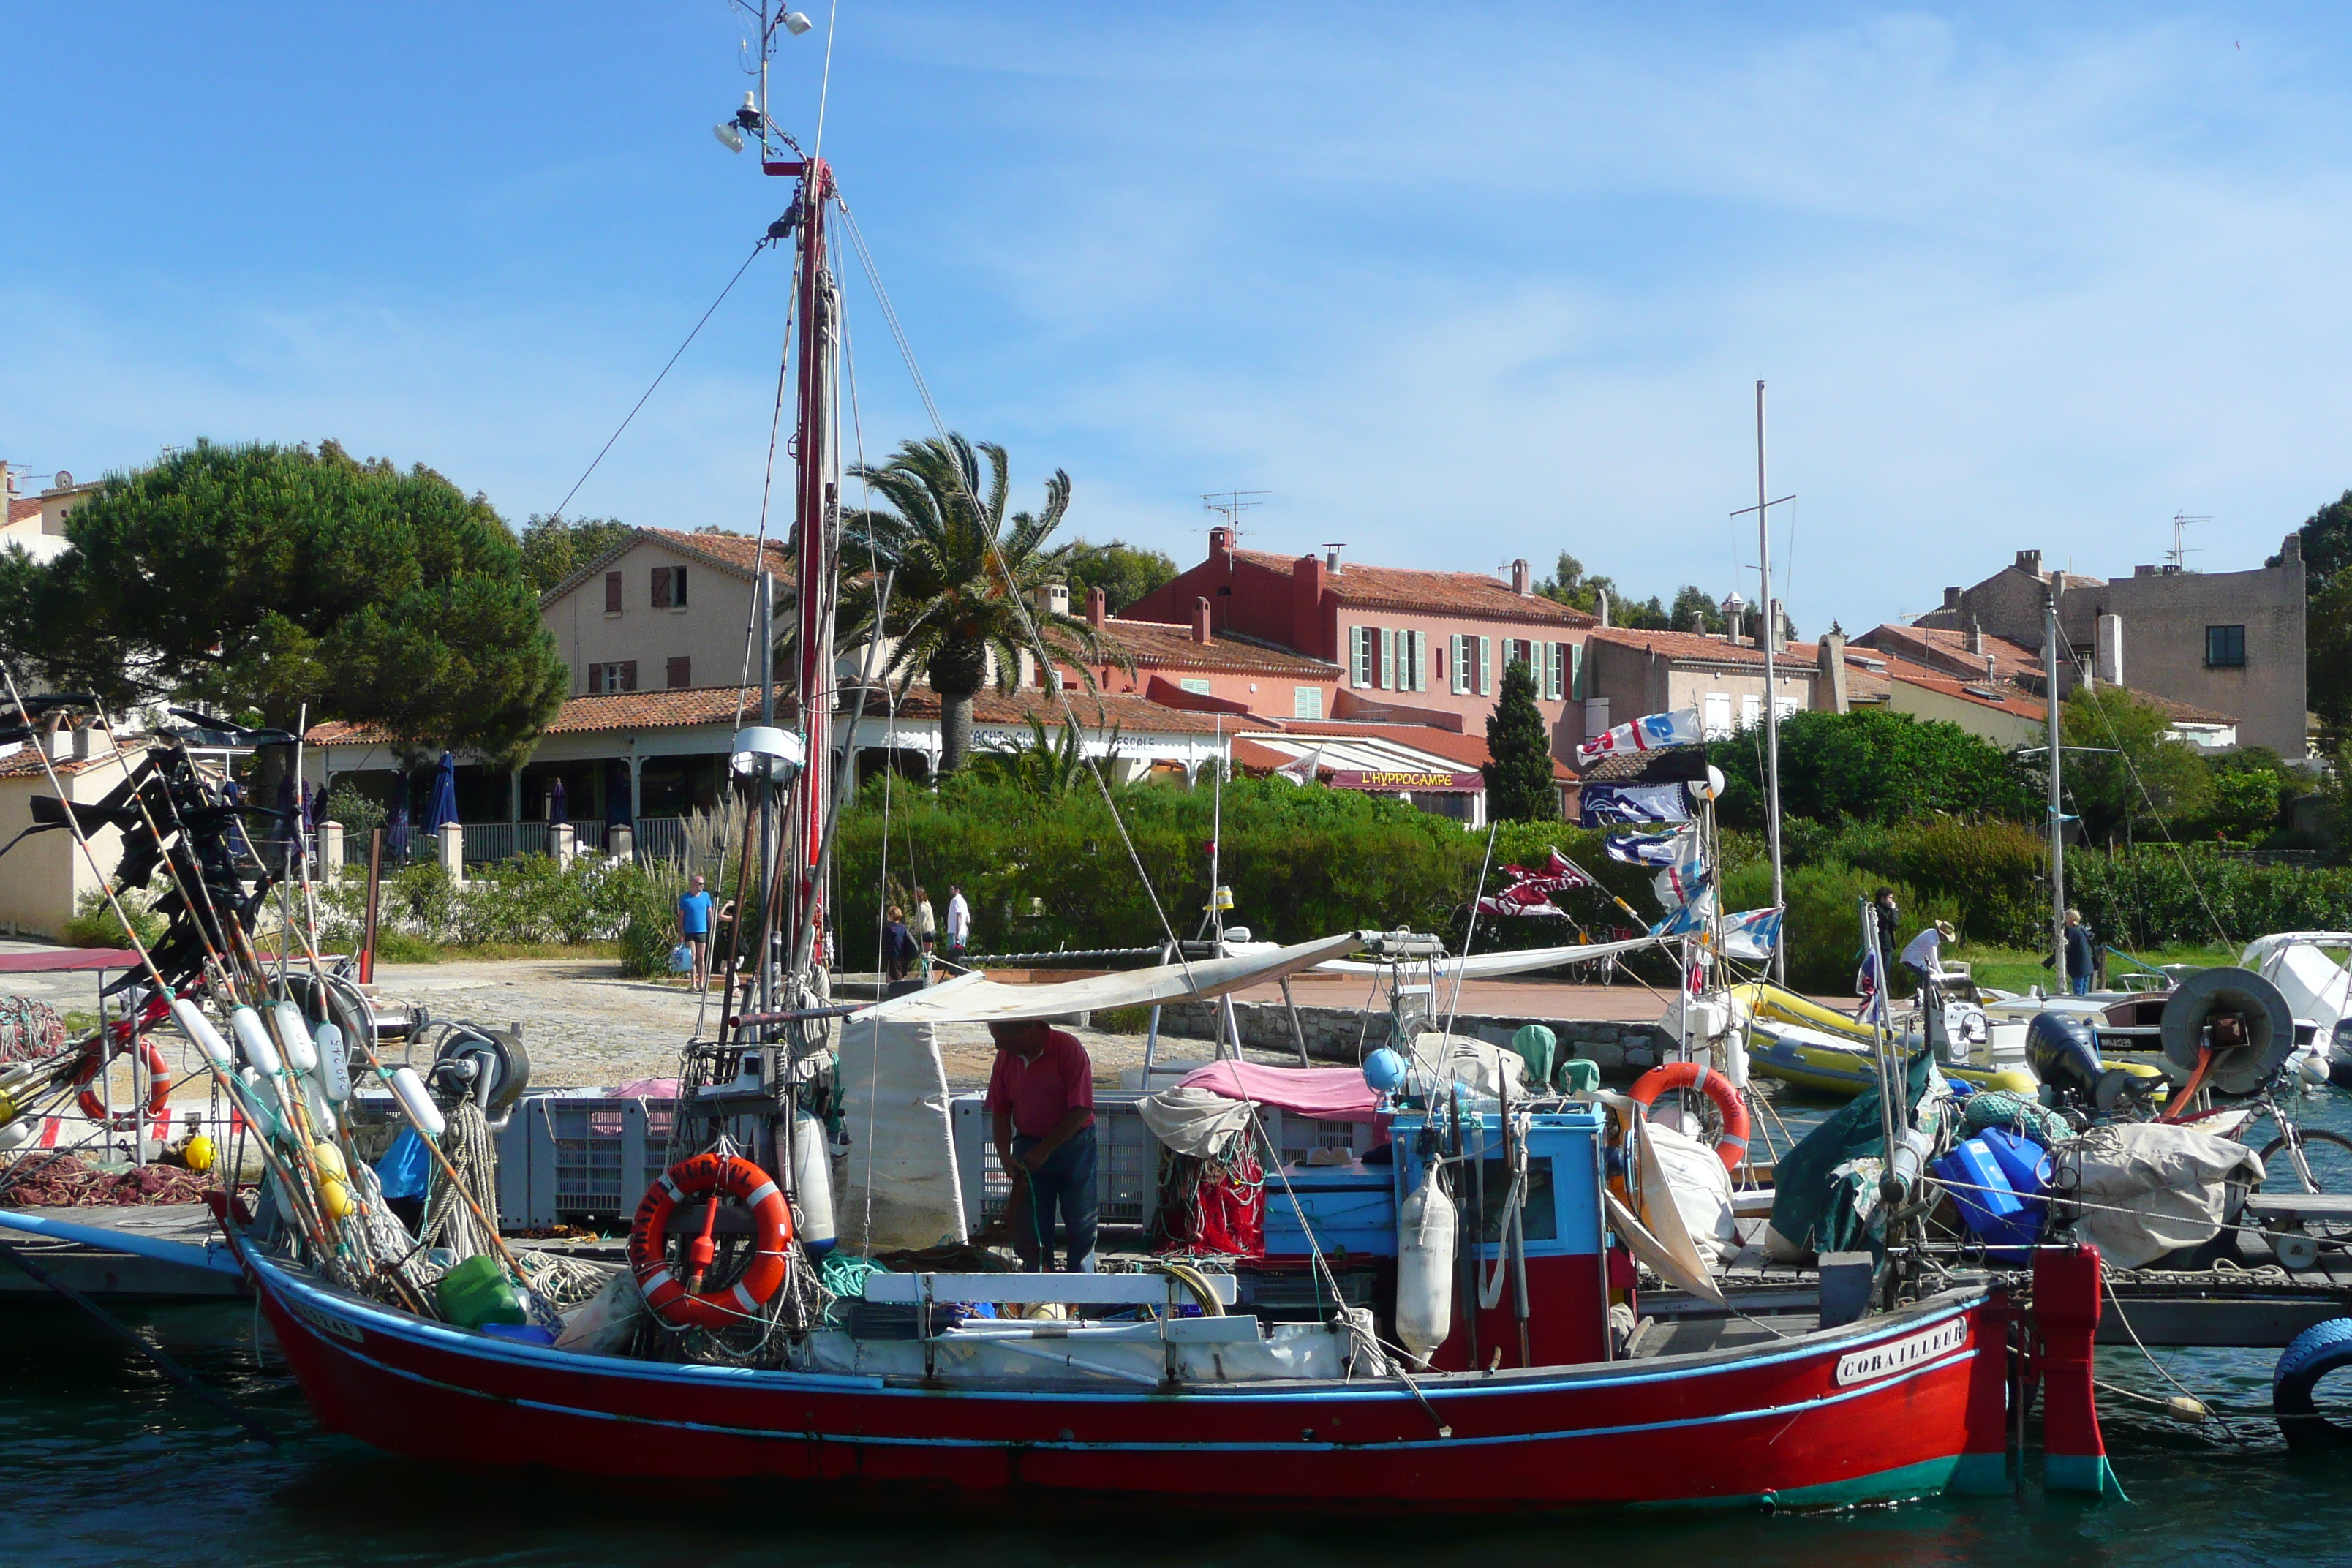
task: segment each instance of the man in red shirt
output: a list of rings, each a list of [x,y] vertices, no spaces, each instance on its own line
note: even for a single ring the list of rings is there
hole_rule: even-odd
[[[1055,1210],[1066,1228],[1066,1271],[1093,1271],[1097,1212],[1096,1134],[1094,1130],[1092,1065],[1077,1038],[1037,1020],[990,1025],[997,1053],[985,1099],[1000,1163],[1015,1182],[1014,1206],[1018,1213],[1020,1184],[1025,1179],[1029,1191],[1028,1224],[1014,1226],[1014,1248],[1031,1269],[1051,1269]]]

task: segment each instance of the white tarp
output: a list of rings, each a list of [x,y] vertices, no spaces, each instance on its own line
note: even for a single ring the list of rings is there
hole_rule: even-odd
[[[835,1210],[839,1244],[852,1252],[921,1247],[968,1237],[949,1108],[949,1090],[935,1028],[927,1021],[878,1020],[863,1015],[845,1021],[836,1071],[849,1141],[845,1176]]]
[[[1718,1262],[1727,1262],[1742,1249],[1737,1230],[1730,1175],[1715,1149],[1682,1131],[1652,1119],[1643,1126],[1647,1138],[1644,1152],[1653,1162],[1652,1169],[1664,1178],[1686,1234],[1702,1258],[1711,1253]],[[1653,1195],[1647,1181],[1643,1187],[1645,1202]]]
[[[875,1005],[852,1016],[851,1025],[885,1018],[892,1022],[1003,1022],[1051,1019],[1082,1012],[1125,1008],[1213,998],[1294,973],[1362,945],[1364,933],[1352,932],[1263,952],[1130,971],[1052,984],[1017,984],[995,982],[975,973]]]
[[[1139,1116],[1157,1139],[1177,1154],[1202,1158],[1218,1157],[1248,1127],[1254,1108],[1251,1101],[1230,1098],[1209,1089],[1179,1085],[1144,1098],[1137,1104]]]
[[[1601,959],[1642,949],[1664,945],[1665,939],[1647,934],[1622,941],[1500,952],[1440,960],[1433,966],[1440,981],[1462,978],[1484,978],[1528,972],[1565,963]],[[1390,973],[1393,966],[1386,963],[1333,960],[1317,964],[1318,973],[1371,975]],[[1426,965],[1414,961],[1407,966],[1415,976],[1426,973]]]
[[[2073,1230],[2077,1239],[2095,1245],[2110,1268],[2137,1268],[2177,1248],[2199,1246],[2217,1236],[2227,1215],[2229,1182],[2259,1183],[2265,1173],[2259,1154],[2245,1145],[2191,1128],[2150,1123],[2103,1126],[2052,1150],[2056,1173],[2053,1188],[2084,1205]]]

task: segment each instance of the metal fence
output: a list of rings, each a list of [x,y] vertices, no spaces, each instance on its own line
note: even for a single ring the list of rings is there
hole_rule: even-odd
[[[544,822],[464,823],[462,855],[467,865],[490,864],[525,855],[551,853],[551,826]],[[635,855],[640,858],[674,858],[684,854],[688,842],[687,819],[679,817],[650,818],[635,825]],[[396,851],[387,832],[383,864],[386,869],[438,857],[438,836],[413,827],[408,831],[404,855]],[[572,822],[575,850],[602,854],[608,850],[612,826],[600,819]],[[368,833],[351,831],[342,835],[342,866],[364,869],[369,860],[371,838]]]
[[[656,860],[677,859],[685,857],[688,843],[688,822],[683,816],[641,818],[635,826],[635,856],[640,860]]]

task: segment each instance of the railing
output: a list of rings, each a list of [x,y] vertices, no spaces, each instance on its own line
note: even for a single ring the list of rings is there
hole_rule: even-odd
[[[550,853],[550,826],[543,822],[466,824],[463,828],[463,859],[468,864],[499,862],[528,854]]]
[[[463,858],[467,865],[494,863],[524,855],[551,853],[552,829],[546,822],[493,822],[463,824]],[[680,855],[686,847],[686,826],[684,818],[654,818],[637,826],[636,851],[641,858],[652,854]],[[396,856],[387,830],[383,863],[387,868],[438,856],[438,836],[413,826],[408,830],[406,857]],[[611,825],[600,819],[572,822],[576,851],[604,853],[610,842]],[[370,835],[349,830],[342,836],[342,865],[364,869],[369,858]],[[659,848],[648,850],[646,834],[650,828]]]
[[[688,848],[688,823],[683,816],[641,818],[636,824],[635,833],[635,856],[640,860],[683,859]]]

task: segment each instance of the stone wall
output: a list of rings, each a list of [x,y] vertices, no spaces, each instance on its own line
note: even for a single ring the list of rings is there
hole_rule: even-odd
[[[1580,1058],[1595,1061],[1610,1078],[1637,1076],[1666,1057],[1672,1040],[1654,1025],[1564,1020],[1554,1018],[1460,1015],[1454,1031],[1505,1046],[1524,1024],[1538,1023],[1550,1028],[1558,1040],[1559,1059]],[[1360,1053],[1389,1043],[1390,1019],[1386,1014],[1336,1007],[1301,1006],[1297,1009],[1310,1058],[1322,1063],[1355,1065]],[[1243,1043],[1255,1049],[1295,1053],[1297,1043],[1286,1009],[1281,1003],[1236,1002],[1234,1006]],[[1221,1003],[1190,1003],[1164,1006],[1161,1015],[1160,1036],[1210,1041],[1223,1031]]]

